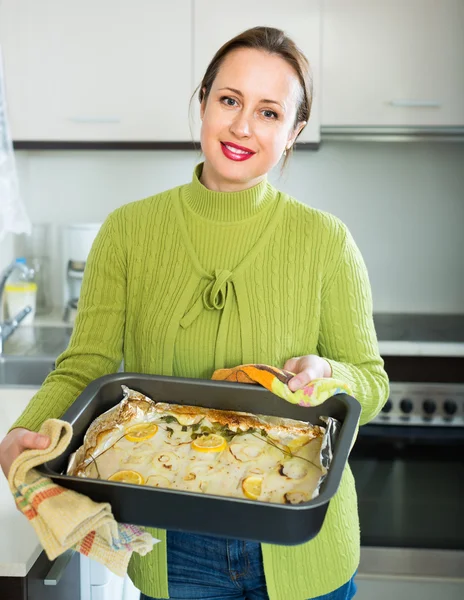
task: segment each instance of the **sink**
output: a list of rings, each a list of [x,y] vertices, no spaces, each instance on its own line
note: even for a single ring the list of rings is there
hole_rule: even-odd
[[[0,386],[40,387],[47,376],[55,367],[55,359],[51,356],[24,356],[4,355],[0,357]]]
[[[17,356],[40,357],[51,356],[56,358],[60,354],[67,348],[72,332],[72,328],[68,327],[34,326],[25,326],[21,325],[5,343],[4,348],[4,356],[8,356],[13,355]]]

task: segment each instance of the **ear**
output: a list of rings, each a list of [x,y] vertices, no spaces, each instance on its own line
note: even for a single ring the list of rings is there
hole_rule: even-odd
[[[203,95],[203,100],[201,101],[200,108],[200,116],[201,120],[203,120],[205,111],[206,109],[206,101],[205,92],[206,88],[205,87],[202,89]]]
[[[286,149],[289,150],[290,148],[294,143],[296,139],[307,123],[306,121],[302,121],[297,124],[297,126],[290,133],[286,146]]]

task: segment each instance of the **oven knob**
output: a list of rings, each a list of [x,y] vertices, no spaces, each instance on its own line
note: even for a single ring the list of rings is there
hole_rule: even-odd
[[[455,414],[457,410],[457,405],[455,401],[449,399],[444,401],[443,408],[444,412],[448,415],[453,415]]]
[[[383,407],[381,412],[388,413],[391,411],[392,407],[392,402],[389,398]]]
[[[412,412],[413,408],[413,404],[411,400],[409,399],[402,399],[400,403],[400,408],[404,413],[408,414],[408,413]]]
[[[424,412],[428,415],[432,415],[435,412],[436,408],[436,404],[433,400],[427,399],[423,402],[423,408]]]

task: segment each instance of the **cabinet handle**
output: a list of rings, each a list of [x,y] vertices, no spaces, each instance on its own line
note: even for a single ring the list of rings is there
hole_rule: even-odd
[[[74,555],[75,551],[73,550],[67,550],[56,558],[44,580],[44,585],[51,586],[56,586],[59,582],[65,571],[67,566]]]
[[[121,123],[121,117],[114,117],[110,116],[106,117],[78,116],[72,116],[68,119],[75,123],[100,123],[104,124],[117,123]]]
[[[388,103],[395,107],[418,108],[439,108],[443,105],[440,102],[431,100],[413,100],[400,99],[396,100],[392,100]]]

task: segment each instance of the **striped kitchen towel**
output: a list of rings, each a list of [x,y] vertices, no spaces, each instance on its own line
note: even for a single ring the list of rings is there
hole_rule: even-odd
[[[53,560],[68,549],[73,549],[103,564],[118,576],[126,575],[129,560],[133,552],[143,555],[147,554],[157,541],[147,532],[133,525],[118,524],[113,517],[110,504],[106,503],[96,503],[86,496],[56,484],[50,479],[41,475],[34,467],[49,461],[62,454],[69,444],[72,436],[72,428],[69,423],[56,419],[49,419],[43,423],[39,433],[50,437],[51,442],[48,448],[40,450],[27,450],[21,453],[12,464],[8,477],[8,482],[18,508],[31,522],[49,559]]]

